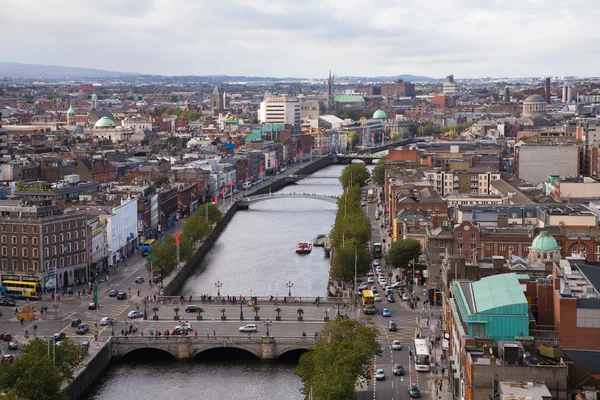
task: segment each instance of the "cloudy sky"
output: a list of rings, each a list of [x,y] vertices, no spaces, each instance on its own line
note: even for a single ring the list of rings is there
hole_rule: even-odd
[[[600,54],[600,1],[594,0],[221,0],[0,0],[0,61],[85,67],[118,71],[173,75],[244,75],[286,77],[324,77],[330,69],[340,76],[356,75],[366,76],[410,74],[440,77],[453,73],[458,77],[570,76],[599,76]]]

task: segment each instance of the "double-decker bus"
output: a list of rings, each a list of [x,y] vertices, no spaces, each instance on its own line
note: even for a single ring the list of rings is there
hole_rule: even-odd
[[[373,257],[376,258],[382,258],[382,244],[378,242],[373,242],[372,245],[372,249]]]
[[[151,251],[152,245],[155,241],[155,239],[147,239],[142,245],[142,256],[147,256],[148,252]]]
[[[373,189],[369,189],[367,193],[367,201],[370,203],[374,203],[376,200],[375,196],[374,191]]]
[[[415,339],[415,350],[414,354],[415,370],[418,371],[422,371],[426,372],[430,370],[430,362],[431,364],[430,356],[430,352],[429,345],[426,339]]]
[[[364,314],[376,314],[375,298],[373,292],[370,290],[363,290],[362,293],[362,307]]]
[[[40,282],[25,281],[15,280],[3,280],[1,286],[1,290],[2,294],[8,297],[19,299],[37,300],[41,299],[42,295],[42,288]]]

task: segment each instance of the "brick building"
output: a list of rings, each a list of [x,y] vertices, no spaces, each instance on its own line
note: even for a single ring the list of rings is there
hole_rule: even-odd
[[[104,183],[113,182],[117,181],[117,169],[109,161],[101,159],[80,159],[75,167],[75,171],[80,177],[81,181]]]
[[[415,97],[415,85],[411,83],[407,82],[401,82],[397,83],[380,83],[380,95],[387,97],[394,96],[398,96]]]

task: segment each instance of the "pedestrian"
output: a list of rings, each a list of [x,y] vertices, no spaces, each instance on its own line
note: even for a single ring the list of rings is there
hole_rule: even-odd
[[[196,329],[194,335],[196,337],[198,336],[198,332]]]
[[[22,317],[21,316],[20,321],[21,325],[25,324],[24,323],[24,318]]]
[[[216,336],[216,332],[217,331],[213,330],[213,336]]]
[[[445,373],[445,369],[443,366],[441,370],[441,374],[443,377]]]

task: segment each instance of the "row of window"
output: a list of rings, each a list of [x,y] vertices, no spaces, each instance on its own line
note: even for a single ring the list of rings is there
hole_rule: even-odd
[[[51,256],[56,256],[60,251],[60,254],[68,253],[72,251],[77,251],[86,249],[86,241],[82,239],[80,247],[78,240],[71,243],[67,243],[61,246],[44,247],[44,256],[49,258],[51,249]],[[18,247],[11,247],[11,253],[14,258],[18,256]],[[26,246],[21,249],[23,257],[28,257],[29,250]],[[6,246],[2,246],[1,251],[2,256],[8,256],[8,250]],[[34,247],[32,250],[32,254],[33,258],[38,258],[38,248]]]
[[[457,238],[458,240],[462,240],[463,238],[463,232],[459,232],[461,231],[457,232]],[[476,232],[472,232],[471,234],[471,238],[472,240],[476,240],[477,239],[477,235]]]
[[[2,244],[7,244],[8,242],[7,237],[6,235],[2,235],[0,240]],[[18,239],[17,236],[12,236],[11,239],[11,244],[17,245],[16,244],[18,243]],[[22,244],[24,245],[28,245],[29,239],[28,237],[24,236],[22,238]],[[31,239],[32,245],[38,245],[38,238],[36,237],[32,237]]]
[[[77,239],[79,238],[79,231],[74,231],[72,236],[70,231],[65,234],[61,233],[58,236],[58,241],[62,243],[65,239],[69,242],[72,238]],[[0,239],[2,244],[7,244],[8,240],[6,235],[2,235]],[[23,245],[28,245],[29,237],[23,236],[21,241]],[[11,244],[17,244],[18,240],[17,236],[11,236]],[[32,245],[38,245],[38,238],[34,236],[35,237],[31,237]],[[53,244],[57,242],[57,235],[52,235],[51,239]],[[44,236],[44,244],[48,245],[50,240],[48,236]],[[81,233],[82,237],[85,237],[85,230],[82,230]]]
[[[75,221],[51,225],[46,225],[44,228],[46,234],[48,233],[51,226],[53,232],[57,231],[62,231],[66,229],[77,228],[85,224],[79,224],[77,220],[73,220]],[[21,225],[21,233],[37,233],[37,225]],[[10,225],[12,233],[17,233],[18,230],[17,225]],[[6,225],[1,225],[1,232],[8,232],[8,226]]]
[[[41,272],[39,266],[40,265],[38,261],[32,261],[31,264],[28,261],[29,260],[25,260],[21,261],[21,270],[25,271],[29,270],[32,271]],[[2,270],[8,270],[9,263],[8,260],[3,259],[1,262],[2,268]],[[11,264],[12,268],[12,270],[18,270],[19,268],[19,261],[15,260],[12,260]],[[31,269],[30,270],[30,265],[31,265]]]

